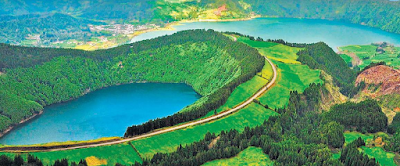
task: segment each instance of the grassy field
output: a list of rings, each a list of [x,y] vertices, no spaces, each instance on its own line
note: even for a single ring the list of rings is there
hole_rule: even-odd
[[[82,158],[87,158],[91,161],[100,162],[106,161],[108,165],[112,165],[117,162],[124,164],[131,164],[136,161],[141,161],[140,156],[148,158],[158,152],[170,152],[175,151],[178,146],[188,144],[203,139],[206,132],[218,133],[224,130],[236,129],[242,131],[246,126],[253,127],[261,124],[271,116],[276,116],[277,113],[258,104],[253,103],[245,108],[233,114],[209,123],[191,127],[131,142],[139,154],[128,144],[117,145],[93,148],[54,152],[32,153],[48,163],[60,158],[67,158],[73,161],[78,161]],[[238,40],[256,48],[265,56],[271,59],[278,66],[278,79],[276,84],[265,94],[260,98],[261,104],[266,104],[271,108],[279,108],[287,105],[290,91],[296,90],[301,92],[312,82],[322,83],[319,70],[312,70],[296,61],[297,57],[296,53],[299,49],[273,43],[251,41],[245,38],[239,38]],[[272,67],[267,62],[262,71],[253,78],[237,87],[228,99],[225,105],[221,106],[217,111],[222,111],[231,108],[245,100],[255,93],[271,79],[272,75]],[[244,157],[250,160],[257,158],[249,158],[249,154],[256,153],[254,149],[243,151],[237,159],[232,157],[232,161],[237,160]],[[214,111],[210,111],[210,115],[214,113]],[[243,165],[247,164],[243,161]]]
[[[240,131],[244,129],[245,126],[254,126],[260,124],[270,116],[278,114],[274,112],[266,109],[259,105],[253,103],[249,106],[230,116],[218,120],[214,122],[192,127],[187,129],[176,131],[132,142],[142,156],[150,157],[157,152],[170,152],[175,150],[180,144],[184,145],[202,139],[206,132],[215,132],[217,133],[223,130],[236,129]],[[296,61],[297,56],[295,53],[297,48],[293,48],[273,43],[259,42],[249,41],[248,39],[239,37],[238,41],[246,43],[251,46],[255,46],[260,50],[264,50],[264,52],[269,52],[268,58],[282,59],[287,58],[288,62],[292,62],[295,64],[288,64],[276,61],[273,62],[277,64],[279,71],[279,78],[277,85],[271,89],[272,93],[268,92],[260,98],[262,102],[275,107],[283,107],[287,104],[289,97],[289,92],[293,90],[303,91],[311,82],[323,82],[319,78],[320,71],[316,70],[312,70]],[[252,79],[238,87],[230,97],[225,105],[221,107],[218,111],[222,111],[236,105],[252,95],[268,81],[259,76],[271,75],[270,68],[272,66],[265,66],[263,71]],[[280,49],[284,53],[278,53]]]
[[[352,57],[348,56],[350,55],[344,54],[339,54],[342,59],[348,64],[352,62]]]
[[[366,146],[362,146],[359,150],[363,152],[369,156],[374,158],[383,166],[394,166],[396,165],[394,161],[395,154],[390,152],[386,152],[382,147],[369,147],[368,142],[372,140],[374,136],[383,136],[387,134],[379,132],[381,133],[368,134],[364,134],[356,132],[345,132],[344,134],[345,138],[345,142],[346,144],[351,142],[355,140],[360,137],[367,143],[367,148]],[[333,156],[338,158],[337,156],[338,154],[340,158],[340,153]]]
[[[260,102],[264,105],[268,105],[271,109],[285,107],[288,103],[290,91],[296,91],[302,92],[308,87],[310,83],[324,83],[320,78],[320,71],[311,69],[307,66],[300,63],[297,59],[298,57],[296,53],[302,49],[300,48],[291,47],[280,44],[265,42],[252,41],[247,38],[243,37],[237,37],[237,41],[239,41],[247,44],[258,49],[261,54],[271,59],[278,69],[278,77],[276,85],[269,90],[260,98]]]
[[[366,142],[367,142],[373,139],[374,135],[372,134],[364,134],[357,132],[346,132],[344,133],[345,139],[345,143],[348,144],[346,143],[350,143],[352,142],[360,137]]]
[[[229,166],[233,165],[240,166],[273,166],[273,161],[270,160],[268,155],[264,154],[261,148],[253,147],[249,147],[241,152],[236,156],[232,158],[211,161],[204,164],[201,166]]]
[[[370,157],[372,157],[376,159],[380,164],[380,165],[385,166],[396,166],[396,165],[394,161],[395,154],[394,153],[386,152],[380,147],[361,147],[362,151]]]
[[[260,73],[259,73],[250,80],[238,86],[232,93],[225,104],[217,109],[217,112],[221,112],[232,108],[237,105],[238,105],[244,101],[249,98],[264,86],[272,79],[273,73],[271,65],[267,62],[266,63]],[[215,113],[212,111],[205,117],[213,115]]]
[[[134,164],[135,161],[141,161],[140,157],[133,148],[132,146],[127,143],[121,144],[108,146],[104,146],[92,148],[79,149],[63,151],[48,152],[44,152],[30,153],[35,156],[36,156],[43,161],[44,165],[53,164],[55,160],[63,158],[67,159],[71,162],[73,161],[78,162],[82,159],[85,159],[89,157],[93,158],[94,157],[100,160],[106,161],[108,165],[115,165],[118,161],[118,163],[126,165],[130,164]],[[4,153],[0,153],[0,155],[5,154],[11,156],[16,154]],[[26,154],[21,154],[26,157]]]
[[[386,53],[380,54],[376,53],[377,46],[371,45],[351,45],[349,46],[340,47],[339,50],[346,54],[353,53],[359,57],[362,61],[362,64],[358,66],[362,69],[368,65],[373,62],[379,62],[383,61],[387,63],[389,65],[398,68],[400,67],[400,47],[388,47],[384,48],[385,52]],[[352,59],[351,57],[342,55],[340,56],[347,62],[351,61]]]
[[[254,103],[236,113],[231,115],[212,122],[196,126],[193,126],[188,128],[167,133],[158,135],[140,140],[134,141],[132,143],[143,157],[151,157],[157,152],[170,152],[175,151],[180,144],[185,145],[203,139],[205,134],[208,132],[214,133],[218,133],[224,130],[236,129],[242,132],[246,126],[254,127],[261,124],[271,116],[277,115],[277,113],[273,111],[267,109],[257,104]]]

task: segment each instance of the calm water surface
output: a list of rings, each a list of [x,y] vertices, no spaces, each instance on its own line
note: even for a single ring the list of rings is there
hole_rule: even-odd
[[[135,84],[112,87],[93,92],[78,99],[66,103],[53,105],[45,108],[44,114],[38,118],[14,130],[0,140],[0,144],[32,144],[58,141],[79,140],[86,140],[112,136],[122,136],[128,126],[135,124],[139,124],[155,118],[162,117],[173,114],[182,108],[196,101],[199,97],[190,87],[182,84],[150,84]],[[282,18],[260,18],[247,21],[229,22],[208,22],[186,23],[182,25],[175,26],[176,30],[170,31],[155,31],[143,34],[133,39],[132,42],[143,40],[174,33],[181,30],[194,29],[213,29],[219,31],[233,31],[257,37],[261,37],[265,39],[283,39],[290,42],[309,43],[323,41],[336,50],[336,47],[340,46],[356,44],[369,44],[373,42],[386,41],[400,46],[400,35],[386,32],[381,30],[364,26],[332,21]]]
[[[177,30],[169,31],[154,31],[143,34],[132,39],[132,42],[148,39],[168,34],[172,34],[178,31],[190,29],[213,29],[217,31],[231,31],[266,39],[283,39],[290,42],[305,43],[311,43],[323,41],[336,50],[337,47],[341,46],[357,44],[369,44],[373,42],[386,41],[400,46],[400,35],[383,31],[379,29],[358,25],[333,21],[284,18],[259,18],[254,20],[231,22],[203,22],[187,23],[173,27]]]
[[[191,87],[184,84],[169,84],[145,83],[143,84],[131,84],[111,87],[95,91],[75,100],[46,107],[43,114],[37,118],[15,129],[0,140],[0,144],[16,145],[66,141],[71,140],[86,140],[114,136],[122,136],[128,126],[135,124],[140,124],[149,120],[170,115],[193,103],[200,97]]]

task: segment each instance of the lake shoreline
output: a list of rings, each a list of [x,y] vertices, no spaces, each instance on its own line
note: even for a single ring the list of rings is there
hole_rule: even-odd
[[[253,16],[241,18],[231,19],[198,19],[184,20],[176,21],[169,23],[167,23],[164,27],[158,28],[154,28],[138,31],[128,35],[129,39],[130,37],[129,42],[128,42],[125,44],[135,43],[131,41],[136,37],[142,34],[155,31],[171,30],[175,30],[174,26],[180,25],[186,23],[205,22],[229,22],[242,21],[246,21],[258,18],[262,18],[262,16],[260,15],[255,15]]]
[[[77,99],[82,97],[90,93],[103,89],[117,86],[133,84],[144,84],[148,83],[163,84],[183,84],[189,86],[196,94],[200,96],[199,100],[203,96],[194,89],[193,89],[192,85],[182,82],[156,82],[148,81],[142,80],[144,81],[138,81],[134,82],[132,81],[128,83],[119,83],[114,85],[102,87],[97,89],[93,90],[90,88],[86,89],[82,94],[82,95],[76,98],[72,98],[68,100],[51,104],[44,107],[52,106],[53,105],[66,103]],[[36,113],[32,114],[30,117],[23,119],[19,122],[10,126],[6,129],[5,130],[0,132],[0,139],[1,139],[12,131],[16,129],[39,117],[44,113],[44,109]],[[191,104],[186,106],[187,107],[197,102],[197,99],[195,102]],[[2,145],[5,146],[5,144],[0,144],[0,148]],[[180,110],[176,111],[178,112],[185,108],[185,107]],[[120,138],[122,138],[122,136],[117,136]],[[153,119],[148,119],[151,120]]]
[[[37,113],[35,113],[31,116],[27,118],[22,120],[18,123],[10,126],[5,130],[1,132],[0,133],[0,139],[7,134],[17,127],[18,127],[27,122],[34,119],[34,118],[38,117],[43,114],[44,111],[42,110]]]

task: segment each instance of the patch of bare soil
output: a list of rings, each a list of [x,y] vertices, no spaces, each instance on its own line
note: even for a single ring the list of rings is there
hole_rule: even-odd
[[[382,65],[374,67],[373,67],[364,71],[360,73],[356,80],[356,85],[363,81],[368,85],[372,84],[376,85],[380,85],[381,83],[380,89],[378,95],[384,95],[391,94],[395,93],[400,94],[400,71],[394,69],[390,67]]]
[[[217,142],[220,138],[220,136],[219,136],[213,140],[212,141],[208,146],[209,149],[213,148]]]
[[[352,59],[352,66],[357,66],[361,65],[363,61],[354,53],[346,51],[341,51],[337,53],[340,54],[345,54],[351,57]]]

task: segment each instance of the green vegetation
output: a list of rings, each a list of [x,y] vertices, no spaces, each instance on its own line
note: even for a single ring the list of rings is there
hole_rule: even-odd
[[[256,0],[243,0],[239,1],[233,0],[204,0],[200,1],[188,0],[138,0],[134,1],[124,0],[120,0],[117,2],[110,0],[94,1],[88,4],[86,0],[72,0],[67,2],[60,0],[54,0],[50,2],[43,0],[19,0],[13,4],[11,1],[2,1],[3,6],[0,6],[0,27],[2,22],[8,25],[21,25],[33,28],[18,27],[23,33],[19,34],[21,31],[15,31],[14,26],[5,26],[1,29],[8,33],[0,33],[0,41],[16,44],[71,47],[76,44],[85,44],[83,48],[89,47],[92,43],[85,43],[96,37],[102,36],[111,37],[110,33],[118,34],[122,35],[121,38],[105,43],[100,42],[95,48],[110,47],[127,42],[126,37],[131,36],[120,32],[116,33],[109,31],[98,31],[88,30],[88,26],[85,20],[96,20],[96,22],[104,22],[109,25],[123,24],[138,25],[142,25],[148,28],[152,28],[154,24],[162,26],[170,22],[182,20],[204,20],[211,19],[216,20],[249,18],[250,16],[257,15],[268,17],[302,18],[336,20],[369,26],[396,33],[400,33],[399,22],[397,19],[400,3],[387,0],[368,0],[364,1],[354,0],[338,0],[334,2],[328,2],[320,0],[312,1],[300,1],[292,0],[267,2]],[[70,19],[60,19],[56,20],[47,17],[49,13],[60,13],[64,15],[69,15]],[[44,36],[46,38],[37,40],[29,37],[37,35]],[[76,43],[73,44],[66,42],[65,38],[76,39]],[[15,16],[19,16],[19,18],[9,22],[2,20],[11,20]],[[57,27],[65,27],[64,31]],[[56,22],[58,26],[54,26]],[[37,26],[29,26],[34,24]]]
[[[333,106],[329,112],[324,113],[324,116],[327,121],[334,121],[338,122],[343,125],[348,129],[355,127],[357,131],[364,133],[368,132],[373,133],[380,131],[385,131],[388,123],[388,119],[384,113],[383,113],[381,108],[375,100],[366,100],[359,103],[348,102],[346,103]]]
[[[387,166],[396,166],[396,165],[393,158],[395,157],[395,155],[394,153],[386,152],[380,147],[371,147],[373,148],[365,147],[361,147],[363,153],[367,154],[370,158],[371,157],[375,158],[377,162],[379,162],[380,165]]]
[[[378,49],[379,45],[375,44],[370,44],[372,45],[354,45],[341,47],[339,48],[343,53],[356,55],[361,61],[361,63],[358,67],[361,69],[365,69],[364,68],[372,63],[384,62],[388,65],[393,67],[398,68],[400,67],[400,57],[399,59],[400,52],[400,48],[389,45],[384,45],[387,46],[380,49]],[[354,60],[351,57],[350,61]],[[346,62],[348,61],[345,58]]]
[[[400,33],[398,17],[400,5],[397,1],[381,0],[337,0],[333,2],[321,0],[305,1],[290,0],[282,1],[268,1],[268,2],[256,0],[245,0],[243,1],[251,6],[251,10],[264,16],[279,17],[305,18],[310,19],[316,19],[339,20],[352,23],[359,24],[382,29],[383,30],[396,33]]]
[[[268,154],[269,158],[274,161],[274,165],[310,165],[314,164],[319,165],[341,165],[340,161],[332,159],[331,151],[325,143],[327,137],[323,136],[324,132],[319,125],[320,116],[315,111],[321,101],[322,92],[324,92],[322,85],[313,84],[305,90],[303,95],[296,92],[290,93],[290,101],[287,107],[282,109],[278,109],[280,115],[271,117],[260,126],[251,128],[247,127],[240,133],[236,130],[222,131],[219,135],[207,133],[203,140],[182,146],[178,146],[175,152],[169,153],[157,153],[150,159],[145,159],[142,164],[136,162],[135,166],[148,165],[200,165],[212,160],[234,157],[250,146],[260,147],[265,154]],[[348,158],[356,159],[349,155]],[[231,116],[236,116],[239,112]]]
[[[374,158],[370,158],[362,152],[361,152],[357,149],[362,146],[365,146],[365,141],[360,138],[358,138],[358,139],[348,144],[342,149],[340,158],[338,159],[345,165],[364,165],[375,166],[379,166],[380,164],[376,162]]]
[[[245,127],[253,127],[261,124],[271,116],[275,116],[278,114],[275,112],[267,109],[257,104],[254,103],[234,114],[218,120],[208,123],[196,126],[191,127],[184,129],[162,134],[139,140],[131,142],[143,157],[150,158],[158,152],[161,153],[167,153],[175,151],[180,145],[184,145],[189,144],[193,142],[201,140],[207,132],[216,133],[232,129],[235,129],[239,131],[243,131]]]
[[[344,135],[346,144],[347,143],[349,143],[354,141],[358,139],[359,138],[363,139],[365,142],[369,142],[369,141],[373,140],[374,136],[373,134],[364,134],[357,132],[345,132]]]
[[[99,159],[105,159],[108,165],[114,165],[118,163],[126,165],[130,164],[134,164],[135,160],[141,162],[141,158],[132,147],[131,145],[126,143],[122,144],[108,146],[105,146],[90,148],[79,149],[62,151],[48,152],[43,152],[29,153],[42,161],[44,165],[48,165],[53,163],[59,159],[66,159],[70,162],[78,162],[82,159],[84,160],[89,157],[93,156]],[[12,157],[19,154],[11,153],[0,153],[0,156],[4,154]],[[26,158],[28,154],[22,152],[21,156]]]
[[[202,165],[203,166],[228,166],[232,165],[243,166],[249,166],[247,165],[256,166],[273,166],[273,162],[269,159],[268,155],[264,154],[261,148],[252,147],[248,147],[248,148],[239,153],[238,155],[232,158],[228,159],[216,160],[208,162]]]
[[[310,68],[323,70],[327,73],[332,76],[335,84],[340,88],[340,92],[348,96],[352,96],[365,87],[361,87],[363,86],[354,87],[354,83],[357,75],[355,71],[351,70],[346,62],[327,45],[322,42],[313,44],[307,45],[304,50],[302,50],[297,54],[299,55],[298,60],[303,63],[308,65]]]
[[[346,132],[344,134],[346,141],[347,145],[348,144],[360,138],[368,145],[364,146],[361,146],[358,150],[368,155],[369,157],[374,158],[382,165],[387,166],[394,166],[396,165],[394,161],[395,154],[390,152],[386,152],[382,147],[371,147],[370,142],[375,140],[372,140],[378,136],[382,136],[382,133],[370,134],[364,134],[356,132]]]
[[[2,30],[0,33],[0,43],[7,43],[23,45],[28,46],[48,46],[58,41],[66,41],[72,39],[83,41],[87,41],[92,37],[100,36],[106,34],[91,33],[88,24],[97,25],[105,24],[104,23],[75,18],[69,15],[56,13],[54,14],[47,14],[42,15],[34,14],[30,15],[12,16],[0,16],[0,27]]]
[[[123,164],[125,165],[132,164],[136,161],[141,161],[140,157],[132,147],[131,145],[124,143],[126,144],[121,144],[109,146],[104,146],[92,148],[79,149],[73,150],[62,151],[50,152],[46,152],[30,153],[42,160],[44,164],[48,164],[53,162],[58,159],[62,158],[66,158],[71,162],[73,161],[78,162],[82,159],[86,159],[88,157],[95,156],[96,158],[103,159],[107,160],[107,165],[114,165],[117,163]]]
[[[177,148],[181,144],[183,145],[191,142],[200,140],[207,131],[212,132],[219,132],[223,130],[234,129],[242,131],[246,125],[254,126],[261,123],[271,115],[277,115],[274,112],[266,109],[257,104],[251,104],[251,105],[230,116],[211,123],[193,127],[183,130],[176,131],[132,142],[142,156],[150,157],[157,152],[171,152]],[[304,84],[302,81],[300,86],[292,89],[288,88],[281,94],[276,93],[276,95],[286,94],[275,99],[282,99],[287,102],[276,108],[282,108],[286,106],[290,96],[290,91],[298,89],[302,91],[307,88],[309,84],[314,82],[319,83],[323,82],[319,78],[320,72],[316,70],[314,71],[303,65],[297,64],[292,71],[291,76],[297,76],[298,79],[303,80],[308,83]],[[224,105],[217,110],[222,111],[238,104],[241,100],[236,100],[237,97],[245,99],[249,97],[257,91],[261,87],[266,84],[266,80],[256,75],[254,78],[239,86],[235,90]],[[251,40],[241,37],[237,40],[253,45],[264,46],[257,49],[266,49],[270,48],[274,50],[274,52],[280,52],[275,49],[281,49],[284,47],[290,51],[285,51],[293,54],[295,48],[274,44],[260,44],[262,41],[254,42],[248,42]],[[265,98],[274,101],[275,98],[269,97],[269,91],[272,91],[276,86],[276,85],[259,99],[261,100]],[[298,72],[305,73],[298,76],[296,74],[297,69],[305,69],[305,71],[300,71]],[[280,54],[276,56],[290,56]],[[282,79],[277,82],[282,82],[286,79]],[[264,69],[271,67],[269,66],[264,66]],[[278,75],[283,75],[287,73],[279,73]],[[173,140],[167,138],[177,138]],[[276,65],[280,68],[282,65]],[[291,87],[290,83],[287,87]],[[271,103],[267,103],[269,107]],[[248,114],[254,114],[251,116]],[[239,124],[236,122],[242,122]]]
[[[297,57],[296,53],[302,49],[287,46],[280,44],[258,41],[252,41],[241,36],[238,40],[248,44],[253,47],[257,48],[261,54],[267,57],[272,60],[274,64],[278,67],[278,78],[277,83],[260,98],[260,102],[264,105],[268,105],[268,107],[272,109],[281,108],[285,107],[289,101],[290,91],[297,91],[301,92],[305,89],[312,83],[324,83],[320,78],[320,71],[316,70],[311,70],[308,66],[302,65],[297,60],[296,62]]]
[[[196,30],[192,31],[184,31],[171,36],[167,36],[110,49],[91,52],[75,50],[42,48],[28,48],[15,46],[3,45],[4,54],[0,57],[0,64],[5,74],[0,76],[0,95],[5,96],[0,99],[2,109],[0,113],[4,123],[0,126],[0,130],[4,130],[11,124],[15,124],[41,110],[43,106],[66,101],[81,96],[90,91],[117,84],[123,84],[140,81],[161,82],[181,82],[189,84],[199,93],[204,96],[206,101],[196,107],[192,107],[184,113],[178,113],[177,116],[185,117],[169,123],[172,125],[186,121],[196,119],[207,114],[211,110],[217,108],[225,102],[227,97],[235,87],[253,77],[264,65],[264,58],[260,56],[256,50],[240,43],[234,42],[221,34],[213,31]],[[157,128],[168,126],[168,124],[161,124]],[[168,117],[177,119],[175,115]],[[18,63],[13,63],[19,59]]]

